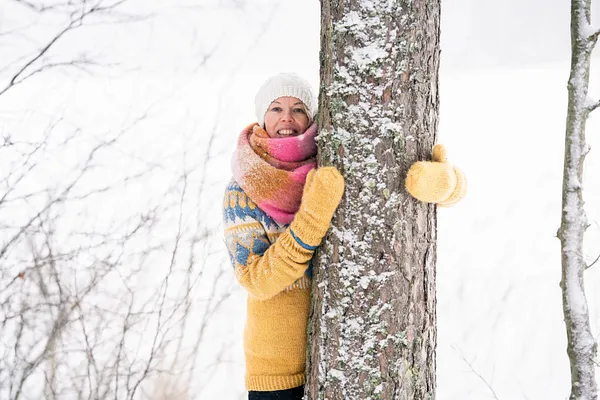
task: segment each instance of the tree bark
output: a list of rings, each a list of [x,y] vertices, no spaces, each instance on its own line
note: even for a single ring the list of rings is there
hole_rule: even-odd
[[[406,173],[413,161],[430,159],[437,132],[440,1],[400,0],[396,1],[322,0],[321,43],[321,87],[319,99],[319,164],[336,166],[346,178],[346,192],[334,219],[332,228],[315,260],[312,313],[309,336],[306,392],[308,399],[433,399],[435,395],[436,302],[435,293],[436,231],[436,207],[413,199],[404,188]]]
[[[585,126],[588,115],[597,106],[589,102],[587,96],[589,79],[590,57],[598,37],[598,31],[593,32],[590,27],[590,0],[571,0],[571,33],[572,49],[571,72],[568,84],[568,110],[566,130],[563,182],[561,226],[557,234],[561,242],[562,276],[561,284],[563,301],[563,309],[568,339],[567,352],[569,357],[571,370],[571,387],[570,400],[594,400],[598,399],[595,372],[595,360],[597,353],[597,344],[590,327],[588,306],[584,288],[584,272],[586,268],[583,252],[583,243],[584,233],[588,225],[587,218],[584,209],[583,192],[583,169],[584,159],[589,149],[585,141]]]

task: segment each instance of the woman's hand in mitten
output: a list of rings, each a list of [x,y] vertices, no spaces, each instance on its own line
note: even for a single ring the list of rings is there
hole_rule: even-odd
[[[301,240],[302,243],[310,247],[314,247],[318,246],[329,228],[333,215],[341,200],[344,190],[344,179],[335,167],[323,167],[310,171],[307,176],[300,208],[289,226],[294,236]]]
[[[408,172],[405,184],[407,190],[412,196],[421,201],[431,203],[435,203],[441,206],[452,206],[462,199],[466,193],[466,179],[463,172],[450,164],[447,160],[445,147],[439,144],[434,147],[431,162],[423,161],[417,162],[412,165]]]

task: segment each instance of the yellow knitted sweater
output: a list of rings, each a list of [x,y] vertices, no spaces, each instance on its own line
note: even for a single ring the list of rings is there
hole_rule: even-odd
[[[310,263],[315,247],[304,244],[292,233],[287,225],[279,225],[251,201],[237,183],[232,180],[227,187],[224,198],[225,243],[238,281],[248,291],[247,316],[244,334],[244,346],[246,362],[246,373],[245,382],[248,390],[257,391],[283,390],[303,385],[305,381],[306,332],[310,305]]]

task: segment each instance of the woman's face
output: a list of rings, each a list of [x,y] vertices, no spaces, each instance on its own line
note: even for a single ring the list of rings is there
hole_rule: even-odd
[[[304,103],[298,99],[293,97],[280,97],[273,101],[269,106],[265,115],[265,129],[271,138],[280,138],[293,136],[297,136],[304,133],[308,127],[310,121]]]

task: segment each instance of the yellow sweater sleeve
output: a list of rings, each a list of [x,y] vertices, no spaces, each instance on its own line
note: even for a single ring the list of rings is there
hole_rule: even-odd
[[[305,244],[288,228],[280,228],[285,230],[274,243],[270,242],[264,225],[275,227],[275,222],[252,202],[236,183],[230,183],[225,194],[224,205],[225,243],[238,281],[251,295],[261,300],[265,300],[275,296],[304,275],[316,248]]]
[[[236,277],[242,286],[253,296],[261,300],[265,300],[274,296],[303,276],[315,251],[303,248],[296,241],[288,228],[265,252],[262,256],[255,254],[249,255],[246,265],[236,263],[235,268]]]

